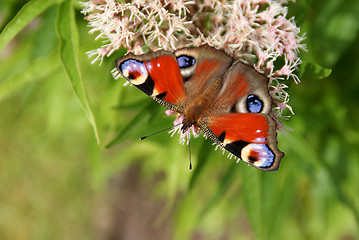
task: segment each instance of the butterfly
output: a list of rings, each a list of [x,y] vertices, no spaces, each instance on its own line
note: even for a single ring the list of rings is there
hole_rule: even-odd
[[[268,91],[269,79],[258,72],[253,68],[239,61],[235,60],[224,52],[206,45],[194,48],[181,48],[173,52],[162,50],[140,55],[128,54],[116,60],[116,67],[120,74],[132,84],[162,105],[184,116],[181,129],[184,134],[193,124],[215,143],[243,161],[261,170],[277,170],[281,159],[284,155],[277,147],[276,123],[270,113],[272,109],[272,99]]]

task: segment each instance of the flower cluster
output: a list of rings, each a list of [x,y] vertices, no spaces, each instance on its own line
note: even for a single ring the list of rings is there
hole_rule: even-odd
[[[258,71],[270,78],[270,91],[274,101],[275,107],[272,114],[276,119],[283,117],[282,113],[286,108],[293,112],[288,104],[289,96],[285,90],[288,86],[281,81],[291,78],[298,84],[299,79],[293,72],[301,62],[298,56],[299,49],[304,49],[302,41],[305,37],[299,35],[300,30],[296,25],[293,18],[287,19],[287,9],[285,5],[291,0],[203,0],[126,0],[122,1],[110,0],[92,0],[82,3],[83,13],[91,28],[90,33],[97,33],[97,39],[104,38],[104,44],[101,48],[89,52],[89,56],[95,56],[94,62],[108,56],[121,47],[127,48],[129,52],[140,54],[150,50],[164,49],[171,50],[186,46],[198,46],[206,43],[218,49],[223,50],[231,56],[253,66]],[[283,126],[277,119],[277,124],[279,128]]]

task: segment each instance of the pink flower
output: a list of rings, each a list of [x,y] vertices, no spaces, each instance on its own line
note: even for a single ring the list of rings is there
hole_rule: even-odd
[[[195,139],[196,138],[199,136],[199,132],[197,127],[194,125],[193,125],[188,129],[184,132],[182,130],[182,124],[184,117],[183,115],[178,114],[172,110],[168,109],[167,111],[166,109],[166,115],[168,115],[177,114],[176,118],[173,123],[174,125],[174,126],[170,131],[172,137],[175,133],[179,133],[180,134],[180,138],[179,140],[180,144],[182,144],[186,143],[187,145],[189,144],[190,134],[191,132]]]

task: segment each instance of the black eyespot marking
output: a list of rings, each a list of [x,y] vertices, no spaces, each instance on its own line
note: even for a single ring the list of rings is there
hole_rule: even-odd
[[[145,76],[147,75],[147,71],[143,63],[137,60],[133,59],[129,59],[125,61],[124,61],[120,64],[118,69],[119,69],[122,74],[126,76],[125,77],[131,80],[133,80],[140,76]]]
[[[130,72],[127,78],[131,80],[135,79],[135,76],[132,74]]]
[[[226,132],[224,131],[218,136],[218,140],[221,142],[225,142],[224,141],[226,135]]]
[[[241,140],[237,140],[239,141],[236,141],[229,143],[225,145],[225,149],[227,150],[234,155],[238,157],[242,156],[241,155],[242,149],[250,143]]]
[[[259,113],[263,110],[264,104],[263,106],[263,101],[258,98],[258,96],[257,96],[253,94],[247,96],[246,107],[247,107],[247,111],[251,113]]]
[[[237,104],[233,104],[230,110],[230,113],[236,113],[237,112],[236,105]]]
[[[183,81],[185,84],[188,80],[189,82],[189,78],[190,80],[191,76],[186,76],[188,77],[181,76],[183,77]]]
[[[166,98],[167,93],[168,92],[165,92],[161,93],[155,96],[158,97],[156,98],[163,99],[165,96]]]
[[[152,95],[154,88],[154,82],[151,77],[148,77],[145,82],[141,83],[143,84],[136,85],[134,85],[146,94],[150,96],[151,95]]]
[[[256,158],[252,156],[248,156],[248,160],[252,163],[256,161],[258,160]]]
[[[179,65],[180,68],[187,68],[193,66],[195,63],[196,62],[194,58],[186,55],[182,55],[178,57],[177,56],[177,61]]]

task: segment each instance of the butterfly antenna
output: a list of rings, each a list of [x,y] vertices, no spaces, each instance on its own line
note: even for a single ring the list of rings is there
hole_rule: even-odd
[[[179,123],[179,124],[174,125],[170,127],[160,130],[151,134],[140,138],[140,140],[143,140],[149,137],[162,132],[176,127],[182,124],[183,123]]]
[[[192,170],[191,153],[190,142],[190,138],[188,141],[189,156],[189,161],[190,165],[189,166],[189,170]]]

